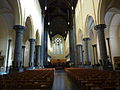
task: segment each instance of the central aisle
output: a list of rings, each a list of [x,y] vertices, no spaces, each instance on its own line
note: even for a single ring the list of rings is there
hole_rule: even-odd
[[[71,82],[68,77],[66,73],[62,70],[56,70],[54,76],[54,81],[52,90],[80,90],[76,87],[78,86],[73,85],[75,84]]]

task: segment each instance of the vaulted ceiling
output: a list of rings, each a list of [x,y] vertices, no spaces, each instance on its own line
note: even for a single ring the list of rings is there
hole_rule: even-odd
[[[66,37],[68,30],[68,21],[69,23],[71,18],[70,17],[71,12],[70,14],[72,7],[76,8],[75,7],[77,2],[77,0],[39,0],[40,2],[41,7],[43,11],[45,14],[46,20],[45,18],[45,22],[47,25],[49,21],[49,26],[48,31],[50,35],[50,37],[52,37],[57,34],[59,34],[63,36],[64,37]]]

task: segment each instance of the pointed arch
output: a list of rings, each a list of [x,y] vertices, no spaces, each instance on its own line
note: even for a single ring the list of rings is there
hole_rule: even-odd
[[[34,29],[33,20],[31,15],[29,15],[26,20],[26,23],[25,23],[27,27],[27,28],[29,31],[29,38],[35,38],[35,34]]]
[[[33,26],[33,21],[31,16],[29,16],[26,18],[25,25],[25,30],[23,40],[23,41],[25,45],[26,41],[32,38],[35,39],[35,34]]]
[[[83,33],[81,29],[79,27],[78,31],[77,40],[77,44],[82,44],[83,37]]]
[[[14,19],[15,17],[14,21],[15,19],[14,23],[15,25],[19,24],[17,25],[23,25],[22,22],[22,10],[20,0],[14,0],[16,4],[14,4],[14,13],[15,16]]]
[[[37,30],[36,33],[36,45],[41,45],[41,38],[39,37],[41,37],[40,34],[39,30]]]
[[[91,29],[92,31],[95,25],[93,17],[89,15],[87,15],[85,24],[85,28],[86,34],[85,35],[86,37],[90,37],[90,35]]]

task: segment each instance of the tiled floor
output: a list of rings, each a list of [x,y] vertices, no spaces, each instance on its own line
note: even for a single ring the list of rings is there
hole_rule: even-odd
[[[73,83],[71,81],[68,77],[66,73],[62,70],[57,70],[56,72],[55,70],[54,81],[52,90],[79,90],[81,89],[77,89],[79,88]]]

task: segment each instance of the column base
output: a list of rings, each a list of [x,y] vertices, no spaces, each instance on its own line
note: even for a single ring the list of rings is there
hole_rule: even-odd
[[[28,67],[27,70],[34,70],[36,68],[34,67]]]
[[[1,67],[0,70],[0,75],[9,74],[5,71],[5,67]]]
[[[40,66],[35,66],[35,69],[40,69],[42,67]]]
[[[4,67],[0,67],[0,72],[5,72],[6,68]]]
[[[69,65],[70,63],[70,67],[75,67],[75,63],[72,61],[70,61]]]
[[[45,68],[43,65],[39,67],[44,68]]]
[[[9,73],[4,72],[0,72],[0,75],[4,75]]]
[[[25,70],[22,68],[10,68],[9,73],[13,73],[22,72]]]
[[[99,66],[99,69],[102,70],[113,70],[113,68],[108,66]]]
[[[86,64],[82,66],[85,68],[93,68],[93,66],[91,65]]]
[[[10,69],[10,67],[6,67],[6,71],[5,69],[6,73],[9,73]]]

